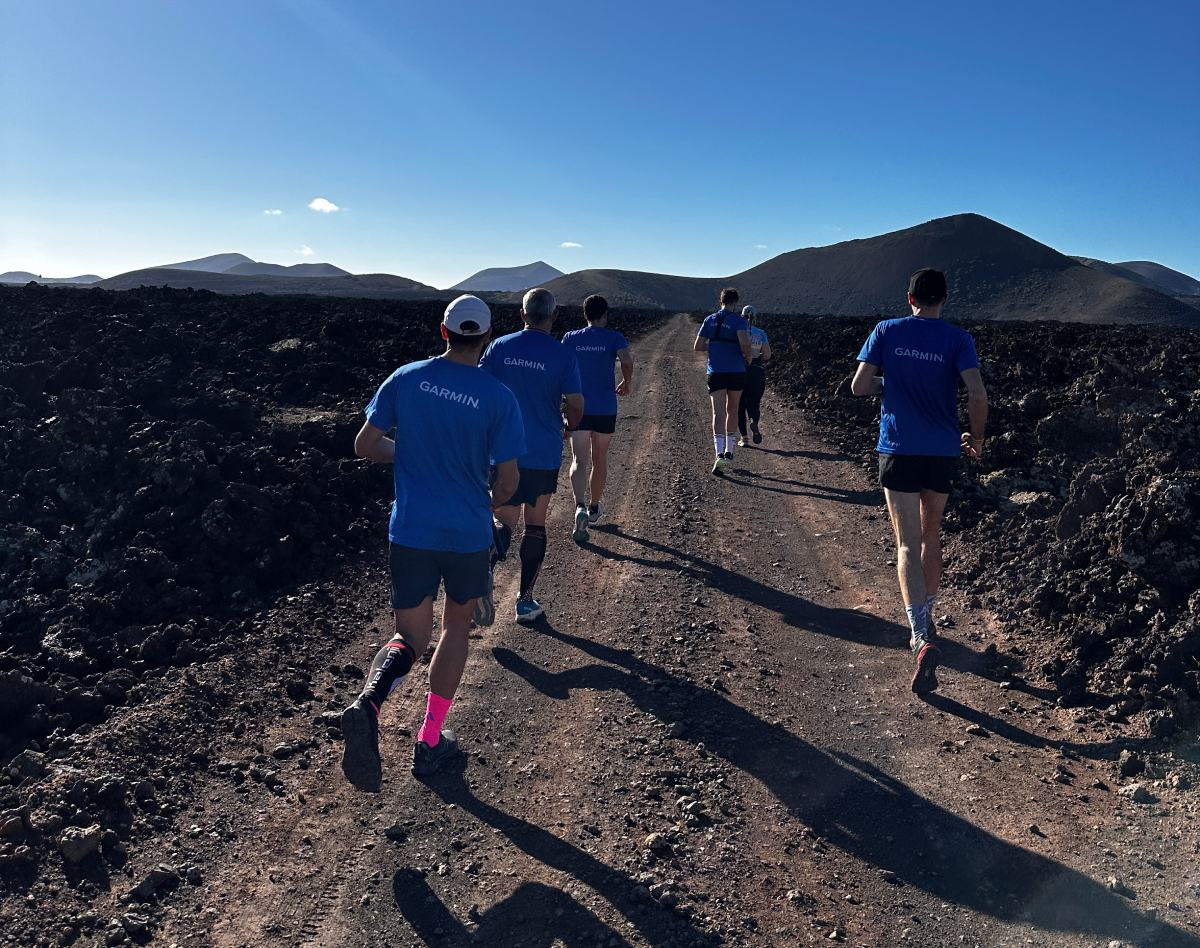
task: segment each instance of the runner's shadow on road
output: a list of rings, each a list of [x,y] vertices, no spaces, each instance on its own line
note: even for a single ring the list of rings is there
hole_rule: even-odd
[[[466,758],[460,756],[457,767],[439,774],[428,782],[430,791],[499,832],[517,848],[544,865],[564,873],[602,894],[638,931],[648,943],[708,944],[712,941],[687,920],[649,901],[640,905],[632,900],[637,883],[625,874],[543,828],[504,811],[477,797],[465,781]],[[614,937],[621,946],[629,943],[618,933],[560,889],[554,889],[527,881],[506,899],[478,917],[479,928],[470,944],[495,945],[513,944],[518,932],[523,944],[550,946],[556,938],[569,945],[611,944]],[[420,874],[403,867],[394,876],[393,889],[398,909],[427,942],[441,944],[445,937],[429,938],[438,931],[467,933],[467,929],[449,913]]]
[[[425,944],[444,946],[495,946],[519,943],[533,948],[549,948],[554,945],[630,945],[628,941],[560,889],[529,881],[524,882],[507,898],[469,919],[473,928],[455,918],[434,892],[424,876],[416,869],[402,868],[393,876],[393,895],[397,908]]]
[[[783,458],[802,458],[810,460],[832,462],[854,460],[848,454],[822,451],[789,450],[755,447],[749,449],[762,452],[762,453]]]
[[[774,612],[792,627],[844,640],[908,653],[909,628],[858,610],[826,607],[800,596],[786,592],[710,561],[670,546],[629,533],[616,524],[609,524],[604,535],[626,540],[662,554],[667,558],[654,559],[626,554],[589,542],[587,548],[604,558],[677,573],[681,571],[723,592]],[[942,642],[942,664],[959,672],[987,677],[987,662],[983,654],[951,639]]]
[[[1094,760],[1117,760],[1122,749],[1145,749],[1153,745],[1151,741],[1125,738],[1099,742],[1079,742],[1066,739],[1050,739],[1030,732],[1003,718],[969,706],[938,692],[932,692],[921,699],[938,710],[989,730],[992,734],[1014,743],[1033,748],[1063,750],[1070,754]]]
[[[734,468],[731,472],[727,471],[723,477],[728,482],[761,490],[793,496],[799,496],[832,501],[858,506],[879,507],[883,505],[884,498],[881,490],[874,489],[862,490],[851,490],[801,481],[774,477],[742,468]]]
[[[573,689],[623,691],[638,708],[682,729],[683,739],[703,743],[707,749],[761,782],[789,811],[821,837],[867,863],[896,874],[899,883],[917,886],[935,898],[959,904],[1001,920],[1110,939],[1136,939],[1142,945],[1200,946],[1200,939],[1134,911],[1128,902],[1082,874],[1054,860],[1002,840],[907,788],[869,763],[845,753],[829,754],[801,739],[781,725],[770,724],[715,691],[697,685],[638,658],[632,652],[563,632],[547,624],[543,633],[591,656],[600,663],[560,672],[545,671],[505,648],[492,649],[498,663],[549,697],[566,701]]]

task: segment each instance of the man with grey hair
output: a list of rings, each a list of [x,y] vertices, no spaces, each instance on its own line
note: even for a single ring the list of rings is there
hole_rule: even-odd
[[[480,365],[513,392],[521,409],[526,437],[526,453],[519,457],[520,479],[516,493],[497,510],[491,566],[506,558],[518,520],[524,519],[524,533],[520,547],[521,579],[515,619],[520,624],[534,624],[545,612],[532,595],[546,552],[547,538],[545,525],[551,497],[556,491],[563,454],[564,431],[576,428],[585,411],[576,353],[551,336],[556,310],[554,295],[542,287],[526,292],[520,312],[526,328],[491,342]],[[496,616],[491,583],[475,609],[476,625],[490,625]]]

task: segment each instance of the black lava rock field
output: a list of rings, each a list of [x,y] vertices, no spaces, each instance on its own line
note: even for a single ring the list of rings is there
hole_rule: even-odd
[[[0,290],[0,512],[0,808],[11,831],[0,836],[0,867],[38,856],[17,788],[45,772],[45,755],[66,751],[66,738],[101,723],[114,707],[137,701],[156,675],[236,650],[253,631],[252,616],[295,585],[325,575],[382,538],[390,471],[352,458],[352,440],[374,388],[398,365],[442,350],[437,325],[445,303],[218,295],[210,292],[166,289],[64,291],[32,286]],[[625,313],[613,323],[634,335],[662,320],[662,314]],[[106,792],[119,810],[130,788],[89,785],[78,791],[80,805]],[[498,332],[518,328],[517,310],[510,306],[496,310]],[[580,322],[578,311],[560,314],[560,329]]]
[[[1170,733],[1180,719],[1195,712],[1200,666],[1200,332],[1135,326],[1074,326],[1035,322],[971,324],[991,402],[986,456],[978,466],[965,464],[947,516],[949,584],[966,589],[971,604],[988,606],[1014,638],[1013,651],[1027,676],[1047,682],[1065,706],[1089,704],[1118,721],[1144,711],[1146,725],[1156,737]],[[878,401],[834,396],[838,383],[853,371],[855,357],[874,320],[794,316],[763,320],[777,354],[771,385],[799,402],[830,438],[874,471],[873,451],[878,423]]]

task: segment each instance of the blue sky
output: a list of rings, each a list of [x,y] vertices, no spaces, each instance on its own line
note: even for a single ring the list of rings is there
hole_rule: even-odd
[[[482,267],[545,260],[560,268],[617,267],[702,275],[730,275],[781,251],[885,232],[963,210],[986,214],[1067,252],[1113,260],[1152,259],[1200,277],[1200,61],[1194,45],[1200,22],[1197,3],[835,3],[699,3],[381,2],[377,0],[88,0],[7,4],[0,41],[0,267],[51,275],[116,272],[229,250],[282,264],[325,259],[357,272],[393,272],[445,286]],[[321,213],[307,206],[320,196],[340,209]]]

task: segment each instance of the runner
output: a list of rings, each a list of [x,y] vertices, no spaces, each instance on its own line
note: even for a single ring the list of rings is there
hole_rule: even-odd
[[[724,288],[720,294],[720,310],[705,318],[695,340],[694,351],[707,353],[707,382],[712,404],[715,459],[712,474],[721,476],[725,467],[733,460],[734,433],[737,425],[739,400],[746,381],[746,370],[752,359],[748,322],[735,311],[739,297],[736,288]]]
[[[615,428],[618,406],[616,397],[630,395],[633,375],[633,361],[625,336],[608,328],[608,304],[602,296],[593,295],[584,300],[583,312],[588,327],[566,333],[562,343],[574,351],[578,360],[586,413],[571,434],[572,462],[570,473],[576,508],[573,537],[579,544],[588,541],[587,527],[600,521],[602,498],[607,479],[609,450]],[[619,362],[623,379],[614,386],[614,363]]]
[[[377,718],[381,705],[428,647],[433,623],[433,603],[443,582],[446,590],[441,635],[430,666],[425,718],[415,741],[412,773],[420,778],[436,771],[458,748],[453,732],[441,729],[464,671],[472,613],[487,584],[493,502],[507,500],[519,484],[517,458],[525,449],[524,429],[515,397],[477,365],[491,334],[491,312],[481,299],[464,294],[447,306],[440,331],[448,347],[442,356],[405,365],[385,380],[366,410],[366,420],[354,442],[357,456],[393,466],[395,494],[389,525],[391,593],[395,627],[390,641],[376,654],[361,694],[342,714],[342,731],[345,741],[342,770],[356,788],[377,793],[382,777]],[[488,495],[489,460],[497,460],[495,484]]]
[[[739,448],[747,445],[747,419],[754,444],[760,444],[763,440],[759,427],[761,416],[761,402],[765,389],[766,379],[764,365],[772,359],[772,352],[766,332],[754,325],[757,310],[752,306],[748,305],[742,308],[742,315],[750,327],[751,361],[747,369],[746,386],[739,403],[738,418],[738,427],[740,435],[738,442]]]
[[[913,315],[878,322],[858,356],[859,365],[849,388],[855,396],[883,395],[878,446],[880,483],[884,490],[898,548],[897,565],[900,588],[911,630],[910,645],[915,660],[911,689],[920,695],[936,689],[939,656],[931,617],[937,598],[942,570],[941,521],[962,454],[977,462],[982,456],[988,403],[972,336],[967,332],[940,319],[948,295],[945,274],[933,269],[921,269],[910,278],[907,298]],[[957,414],[958,378],[962,378],[968,393],[970,431],[960,435]]]
[[[551,496],[556,492],[563,451],[564,431],[576,428],[584,414],[584,402],[575,352],[551,336],[557,302],[549,291],[538,287],[525,293],[521,313],[526,329],[493,341],[480,362],[481,368],[502,382],[515,394],[524,420],[527,451],[519,458],[520,481],[516,491],[503,507],[498,508],[490,567],[506,558],[517,523],[524,516],[524,534],[520,549],[521,571],[519,598],[516,604],[516,622],[531,625],[545,613],[532,594],[548,545],[545,526]],[[475,619],[478,625],[491,625],[495,614],[491,581],[477,607]]]

